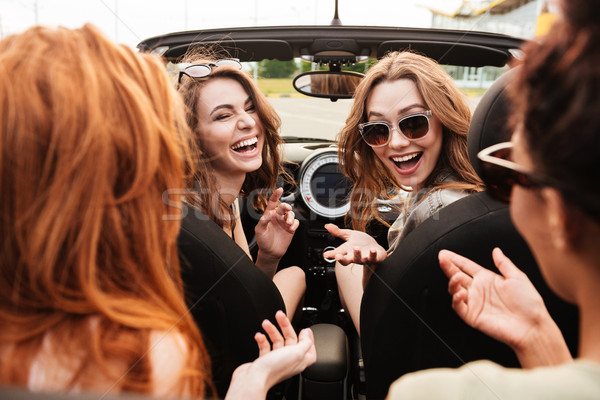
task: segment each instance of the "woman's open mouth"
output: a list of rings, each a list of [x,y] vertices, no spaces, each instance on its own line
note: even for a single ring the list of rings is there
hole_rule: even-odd
[[[255,150],[257,146],[258,141],[258,137],[253,137],[255,138],[245,140],[238,142],[231,146],[231,149],[236,152],[242,154],[251,152]]]
[[[392,157],[391,159],[399,170],[408,172],[416,167],[424,152],[417,152],[411,154],[400,157]]]

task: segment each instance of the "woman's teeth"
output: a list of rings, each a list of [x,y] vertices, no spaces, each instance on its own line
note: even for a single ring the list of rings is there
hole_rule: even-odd
[[[400,157],[393,157],[391,158],[398,168],[402,170],[402,169],[407,170],[414,167],[418,163],[423,153],[419,152],[408,155]]]
[[[257,137],[239,142],[230,147],[232,150],[237,151],[248,150],[252,150],[255,146],[258,141]],[[251,147],[250,149],[246,149],[247,147]]]
[[[414,153],[412,154],[400,157],[393,157],[392,160],[397,163],[400,162],[404,162],[414,158],[421,154],[419,153]]]

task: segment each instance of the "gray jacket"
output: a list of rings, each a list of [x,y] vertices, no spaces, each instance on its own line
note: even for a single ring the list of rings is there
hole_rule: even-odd
[[[440,209],[468,195],[468,192],[461,190],[451,190],[445,189],[432,191],[432,187],[425,187],[416,192],[411,192],[407,199],[407,205],[389,229],[388,234],[388,253],[391,254],[402,240],[413,230],[425,220],[432,216],[436,218]],[[452,175],[448,174],[441,181],[454,181],[456,180]]]

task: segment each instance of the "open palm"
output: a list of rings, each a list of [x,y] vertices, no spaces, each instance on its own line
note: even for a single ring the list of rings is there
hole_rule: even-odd
[[[347,229],[340,229],[336,224],[327,224],[325,227],[329,233],[336,237],[343,239],[346,242],[332,250],[328,251],[323,254],[326,258],[330,258],[334,259],[343,265],[356,264],[367,264],[372,265],[380,262],[387,258],[387,253],[383,247],[377,243],[375,239],[368,234],[364,232]]]
[[[449,292],[453,297],[452,306],[459,316],[469,325],[514,348],[520,346],[535,328],[538,321],[550,317],[545,307],[543,300],[527,276],[516,267],[499,249],[494,249],[493,254],[494,263],[502,275],[497,274],[480,266],[467,258],[446,250],[441,251],[439,255],[440,265],[445,274],[450,278],[449,285]]]

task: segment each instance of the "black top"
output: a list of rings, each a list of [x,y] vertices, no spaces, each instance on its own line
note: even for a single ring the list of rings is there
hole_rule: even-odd
[[[261,330],[261,322],[267,318],[273,321],[277,310],[285,310],[285,306],[278,290],[272,280],[256,267],[248,256],[220,227],[204,214],[195,208],[189,207],[185,210],[178,242],[182,276],[187,303],[194,318],[200,329],[212,361],[213,380],[217,388],[219,397],[224,397],[234,369],[241,364],[252,361],[259,356],[254,334]]]

